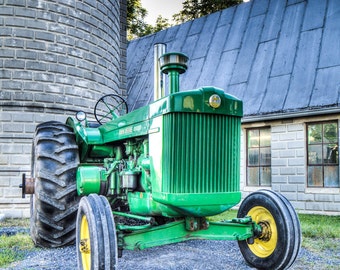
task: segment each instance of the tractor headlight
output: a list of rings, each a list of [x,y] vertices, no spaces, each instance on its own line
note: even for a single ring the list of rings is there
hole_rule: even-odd
[[[214,93],[211,97],[210,95],[209,101],[209,105],[213,108],[215,108],[215,109],[220,107],[221,105],[221,99],[219,95],[215,94]]]
[[[86,118],[86,113],[84,111],[80,111],[76,113],[76,119],[80,122],[84,121]]]

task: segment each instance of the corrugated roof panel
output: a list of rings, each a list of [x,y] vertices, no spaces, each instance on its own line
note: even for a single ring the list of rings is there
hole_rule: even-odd
[[[244,99],[244,97],[246,94],[247,83],[240,83],[242,84],[231,85],[226,89],[224,90],[228,93],[242,100]]]
[[[276,54],[273,65],[271,75],[274,76],[289,74],[292,72],[298,41],[300,34],[301,25],[303,17],[305,3],[299,3],[301,4],[292,5],[287,7],[286,10],[278,43]]]
[[[244,82],[248,80],[253,62],[258,46],[259,40],[261,33],[264,19],[265,15],[262,15],[250,18],[244,37],[242,44],[242,46],[240,50],[232,77],[230,84],[234,84]]]
[[[287,0],[287,5],[292,5],[302,2],[306,1],[304,0]]]
[[[226,44],[225,50],[231,50],[235,49],[240,48],[244,32],[247,26],[247,24],[251,7],[253,1],[249,2],[238,5],[234,16],[228,39],[228,41]]]
[[[188,69],[185,74],[180,75],[180,89],[183,90],[188,90],[196,88],[197,82],[199,77],[201,73],[201,70],[203,66],[204,62],[204,58],[200,58],[198,59],[192,59],[188,64]]]
[[[131,81],[132,82],[130,87],[131,87],[129,92],[128,93],[127,102],[129,110],[130,111],[134,110],[138,108],[136,105],[142,90],[145,89],[146,81],[148,79],[145,73],[138,73],[137,75],[128,81]],[[146,105],[146,102],[145,104],[142,105]]]
[[[201,33],[203,26],[204,28],[205,21],[207,17],[208,16],[206,16],[193,20],[189,31],[188,36],[195,35]]]
[[[325,25],[321,49],[320,63],[319,67],[327,67],[331,66],[340,65],[340,4],[339,0],[329,0],[329,4],[326,16],[326,20]]]
[[[192,56],[193,60],[194,59],[202,57],[205,57],[207,54],[212,41],[213,37],[215,34],[216,25],[217,25],[221,12],[217,12],[208,16],[207,17],[201,32]]]
[[[315,107],[339,105],[340,81],[340,66],[328,67],[330,68],[319,69],[317,72],[316,80],[311,99],[310,106]]]
[[[194,54],[194,51],[199,38],[199,35],[196,34],[196,35],[187,36],[183,45],[181,52],[185,54],[191,59],[193,54]]]
[[[168,51],[173,51],[182,52],[183,45],[185,42],[192,23],[192,21],[190,21],[180,25],[175,38],[173,42],[170,43],[168,47]],[[177,27],[179,26],[174,26]]]
[[[270,0],[263,0],[261,1],[254,1],[252,7],[250,16],[253,17],[264,14],[266,13],[269,5]]]
[[[180,28],[180,26],[173,26],[175,27],[171,27],[167,29],[166,30],[166,34],[163,40],[159,42],[164,43],[168,43],[173,41],[176,37],[177,33]]]
[[[154,44],[159,43],[164,43],[165,41],[165,40],[167,34],[167,30],[164,30],[157,33],[159,34],[155,35],[154,34],[154,39],[152,44],[152,48]]]
[[[274,0],[270,1],[270,2],[263,29],[261,39],[261,41],[265,41],[272,40],[278,38],[279,31],[281,30],[282,20],[285,10],[285,1],[272,1]],[[258,1],[256,2],[260,2],[262,1]]]
[[[229,32],[230,25],[225,25],[217,28],[216,30],[211,43],[209,47],[205,62],[203,66],[202,71],[198,80],[197,86],[211,86],[212,84],[216,85],[216,80],[212,78],[221,76],[222,71],[218,69],[218,65],[219,61],[218,60],[222,54],[222,50],[223,48]],[[221,85],[225,86],[225,83]]]
[[[136,39],[135,41],[132,41],[128,43],[127,50],[127,56],[132,56],[136,51],[136,47],[138,43]],[[127,61],[127,72],[132,72],[131,67],[131,65],[134,63],[131,61]]]
[[[127,76],[128,78],[139,72],[140,72],[143,67],[146,58],[152,45],[153,45],[154,35],[144,37],[137,40],[131,41],[132,43],[136,43],[135,47],[133,51],[129,50],[128,49],[127,60]]]
[[[270,72],[271,68],[271,64],[273,60],[276,46],[275,41],[268,41],[270,42],[261,43],[259,46],[250,75],[246,91],[244,97],[244,114],[255,114],[259,113],[261,105],[265,95]]]
[[[232,50],[230,51],[222,52],[222,53],[221,57],[216,59],[216,63],[218,68],[213,77],[211,78],[212,80],[211,84],[224,89],[225,91],[229,93],[229,84],[232,74],[236,60],[238,54],[238,50]]]
[[[313,0],[309,0],[307,3],[306,10],[303,23],[302,30],[303,31],[314,29],[318,28],[323,27],[327,2],[328,1]]]
[[[298,108],[303,108],[308,107],[314,83],[316,72],[319,56],[319,51],[321,40],[322,29],[311,30],[313,31],[302,32],[300,40],[297,55],[294,66],[291,80],[290,89],[296,89],[293,91],[289,91],[285,104],[284,109],[287,110]]]
[[[262,114],[264,113],[279,112],[283,111],[283,108],[286,96],[289,90],[290,75],[282,75],[284,76],[273,77],[269,79],[266,92],[262,103],[260,113]]]
[[[228,25],[232,23],[235,11],[236,11],[236,6],[234,6],[227,9],[222,10],[221,13],[217,27]]]

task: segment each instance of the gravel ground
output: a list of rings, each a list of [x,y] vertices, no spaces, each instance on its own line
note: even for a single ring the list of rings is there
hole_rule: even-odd
[[[165,269],[170,270],[207,270],[212,269],[216,270],[223,269],[234,269],[241,270],[254,268],[247,266],[241,254],[235,241],[221,241],[194,240],[185,242],[147,249],[140,251],[124,251],[122,258],[118,260],[119,269],[130,270],[128,269],[141,270],[161,270]],[[54,249],[39,249],[35,251],[27,253],[24,260],[12,264],[7,268],[2,269],[20,270],[33,269],[55,270],[57,269],[70,270],[77,269],[76,249],[74,245],[69,247]],[[315,270],[330,269],[339,269],[340,263],[340,250],[331,250],[318,254],[310,252],[306,249],[302,248],[295,264],[291,269],[311,269]]]

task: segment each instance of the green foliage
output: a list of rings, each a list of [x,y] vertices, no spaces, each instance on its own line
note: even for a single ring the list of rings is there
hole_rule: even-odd
[[[154,34],[155,33],[161,31],[172,26],[169,22],[168,19],[164,18],[160,15],[157,17],[156,24],[153,28],[152,30]]]
[[[244,1],[241,0],[187,0],[183,2],[183,9],[178,13],[172,16],[177,23],[182,23],[191,20],[210,14],[218,11],[238,4]]]
[[[145,19],[148,13],[146,9],[142,7],[140,0],[128,0],[127,3],[127,39],[130,40],[147,35],[163,30],[171,26],[168,21],[168,20],[159,15],[156,21],[156,25],[153,26],[145,22]]]
[[[304,237],[313,238],[332,238],[330,239],[339,238],[340,240],[340,216],[329,216],[319,215],[303,214],[299,214],[299,217],[301,225],[302,232]]]
[[[11,218],[0,221],[0,228],[3,227],[29,227],[30,223],[30,219],[26,219]]]
[[[23,259],[24,256],[27,251],[30,251],[34,249],[34,246],[32,241],[29,235],[25,234],[17,234],[13,236],[6,236],[4,235],[0,236],[0,267],[4,266],[12,262]]]
[[[8,236],[4,235],[0,236],[0,267],[4,266],[12,262],[23,259],[27,251],[34,250],[34,245],[29,235],[27,234],[20,233],[12,236]],[[5,228],[13,227],[28,228],[30,223],[30,219],[6,219],[0,223],[0,227],[7,227]]]
[[[340,216],[327,216],[321,215],[299,214],[300,223],[303,236],[302,246],[308,250],[314,253],[318,253],[322,257],[327,257],[329,253],[327,253],[331,250],[335,253],[337,258],[340,258]],[[306,270],[308,267],[311,262],[306,262]]]
[[[146,9],[142,7],[141,2],[140,0],[128,0],[127,3],[127,35],[129,40],[146,35],[151,33],[151,29],[153,27],[149,25],[145,22],[145,18],[147,15],[147,11]]]

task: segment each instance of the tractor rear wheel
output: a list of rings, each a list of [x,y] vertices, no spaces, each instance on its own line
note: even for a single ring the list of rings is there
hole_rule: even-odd
[[[241,253],[248,264],[258,269],[287,269],[293,264],[299,252],[301,244],[301,232],[299,219],[294,209],[288,200],[282,195],[270,190],[260,190],[247,196],[240,206],[237,217],[251,216],[253,220],[262,227],[261,235],[257,236],[253,242],[244,240],[238,242]]]
[[[31,236],[36,245],[42,247],[58,247],[74,243],[75,239],[76,215],[79,202],[76,189],[76,173],[79,162],[79,158],[78,147],[75,141],[75,137],[71,128],[64,124],[56,121],[41,123],[37,126],[32,146],[31,175],[35,180],[34,194],[31,197],[31,202],[30,206],[31,214],[31,222],[30,226]]]
[[[78,269],[90,270],[105,269],[116,269],[118,258],[117,241],[114,218],[113,217],[111,208],[108,201],[104,196],[100,196],[96,194],[90,194],[90,195],[81,199],[77,217],[77,239],[76,244],[78,263]]]

